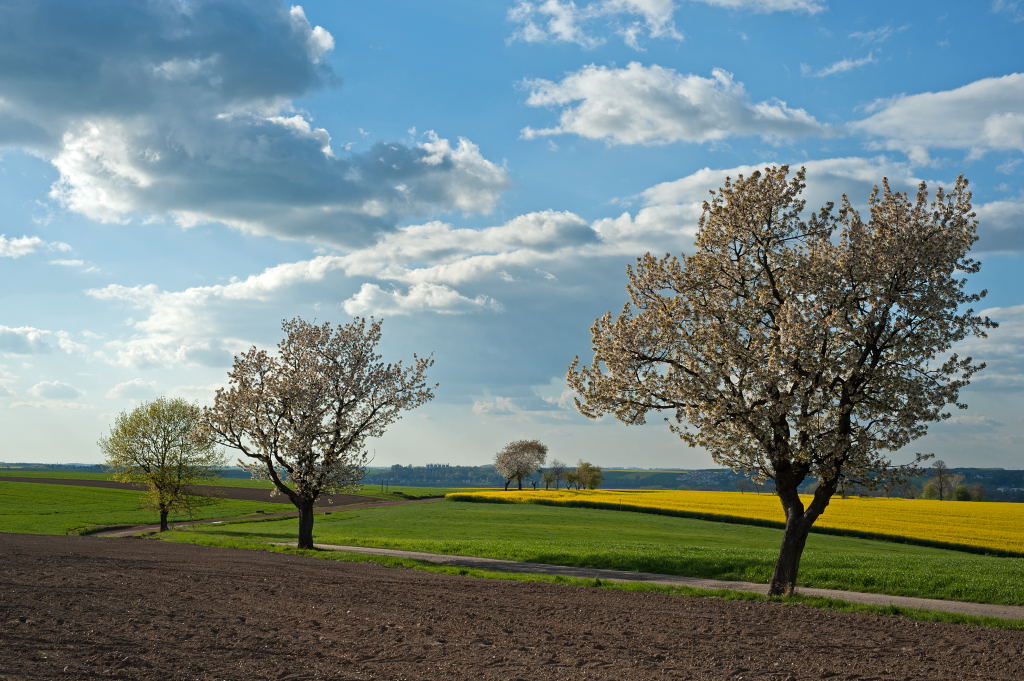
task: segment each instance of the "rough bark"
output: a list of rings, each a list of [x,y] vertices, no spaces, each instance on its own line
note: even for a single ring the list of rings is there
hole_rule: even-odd
[[[165,506],[159,509],[160,519],[160,532],[169,531],[168,516],[168,510]]]
[[[312,501],[301,501],[296,504],[299,514],[298,548],[303,549],[314,549],[313,534],[314,517],[313,510],[314,506]]]
[[[801,514],[787,519],[785,531],[772,578],[769,587],[769,595],[778,596],[791,596],[795,588],[800,561],[810,528],[810,524],[806,522]]]

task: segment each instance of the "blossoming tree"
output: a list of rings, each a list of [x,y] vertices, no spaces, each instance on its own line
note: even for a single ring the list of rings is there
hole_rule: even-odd
[[[399,419],[403,411],[423,405],[433,398],[435,385],[429,385],[425,375],[434,360],[413,355],[412,364],[384,363],[376,350],[381,337],[381,320],[357,318],[345,325],[313,324],[298,318],[283,322],[284,339],[279,342],[276,356],[255,347],[234,358],[228,387],[217,390],[213,406],[205,411],[205,424],[218,443],[238,450],[250,460],[238,462],[258,478],[271,479],[277,491],[287,497],[299,510],[299,548],[313,548],[313,506],[320,497],[355,488],[362,479],[368,458],[364,445],[366,439],[383,435],[387,426]]]
[[[870,485],[913,467],[892,467],[889,454],[925,434],[928,422],[947,418],[950,404],[962,408],[958,393],[983,365],[950,351],[953,345],[994,325],[969,307],[986,294],[966,291],[966,276],[980,267],[967,253],[978,236],[966,180],[959,177],[950,193],[940,187],[931,201],[923,182],[914,198],[891,190],[886,181],[870,195],[867,221],[843,198],[837,212],[831,203],[808,216],[800,195],[805,186],[803,168],[790,179],[786,165],[728,181],[704,203],[693,255],[655,257],[648,253],[627,271],[629,301],[617,316],[607,313],[592,326],[594,357],[590,366],[573,361],[567,376],[580,411],[593,419],[609,412],[626,423],[641,424],[651,410],[668,410],[674,417],[670,427],[688,444],[705,448],[717,463],[774,483],[786,517],[784,536],[770,585],[772,595],[792,592],[808,532],[845,480]],[[808,503],[798,494],[798,487],[811,476],[820,481]]]

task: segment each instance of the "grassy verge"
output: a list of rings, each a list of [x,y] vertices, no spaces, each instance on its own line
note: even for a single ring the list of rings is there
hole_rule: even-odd
[[[140,508],[145,493],[138,491],[37,483],[4,482],[0,479],[0,532],[44,534],[82,534],[100,526],[124,526],[158,523],[158,513]],[[194,508],[192,515],[182,513],[172,514],[171,523],[197,519],[244,516],[262,512],[268,513],[295,510],[291,504],[283,504],[225,499],[217,499],[211,503]]]
[[[530,505],[471,504],[446,501],[434,503],[343,511],[317,517],[314,530],[317,543],[370,546],[556,564],[768,583],[781,540],[780,530],[666,516],[622,513],[615,511]],[[963,552],[849,537],[811,535],[803,557],[799,583],[804,586],[998,604],[1024,605],[1024,559],[971,554]],[[265,522],[196,527],[195,533],[212,542],[294,542],[298,524],[292,519]]]
[[[217,537],[204,532],[176,531],[160,538],[175,542],[299,555],[342,562],[360,562],[437,573],[471,577],[639,592],[654,592],[677,596],[722,598],[728,600],[757,601],[772,601],[791,606],[805,606],[834,611],[910,618],[921,621],[963,624],[1024,631],[1024,621],[966,615],[938,611],[860,604],[834,599],[798,596],[781,599],[754,593],[730,590],[712,590],[678,586],[668,586],[643,583],[628,583],[550,575],[514,573],[440,565],[424,561],[386,556],[376,556],[344,551],[300,550],[292,547],[272,546],[250,539]]]

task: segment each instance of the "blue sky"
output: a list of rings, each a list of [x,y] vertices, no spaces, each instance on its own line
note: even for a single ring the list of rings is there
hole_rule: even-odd
[[[884,176],[900,190],[970,178],[980,223],[978,287],[991,290],[985,304],[1001,328],[963,348],[990,365],[964,395],[972,408],[933,428],[912,450],[935,452],[952,465],[1021,467],[1024,439],[1020,416],[1024,385],[1024,2],[840,2],[833,0],[499,0],[305,2],[299,7],[268,0],[112,0],[94,3],[0,0],[0,422],[5,437],[0,461],[101,461],[95,442],[119,411],[162,394],[206,402],[224,381],[232,355],[254,344],[271,347],[280,337],[280,320],[294,316],[337,322],[370,313],[384,318],[384,356],[434,353],[438,396],[374,444],[375,463],[485,463],[509,439],[540,438],[564,461],[585,458],[605,466],[713,466],[706,452],[685,448],[655,416],[644,428],[576,415],[562,377],[574,355],[587,356],[592,319],[624,303],[625,266],[642,253],[688,250],[704,196],[726,177],[776,162],[807,166],[811,206],[848,194],[858,205]]]

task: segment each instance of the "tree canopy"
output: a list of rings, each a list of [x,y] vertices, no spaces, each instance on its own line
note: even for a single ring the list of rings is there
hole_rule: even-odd
[[[627,271],[629,300],[618,315],[604,314],[592,327],[594,358],[588,366],[575,359],[567,374],[580,412],[594,418],[609,412],[626,423],[642,424],[651,410],[666,410],[675,417],[671,427],[688,445],[705,448],[716,462],[774,484],[786,514],[786,531],[770,589],[775,594],[792,591],[807,532],[843,482],[871,485],[906,470],[892,466],[889,454],[925,434],[929,422],[947,418],[949,405],[964,408],[958,393],[983,365],[953,352],[953,345],[994,325],[970,307],[986,294],[966,291],[966,275],[977,272],[980,264],[968,256],[977,228],[966,180],[960,176],[949,193],[939,187],[932,201],[923,182],[914,198],[892,190],[885,179],[870,195],[865,220],[844,195],[837,211],[831,202],[812,214],[805,213],[803,168],[790,179],[784,166],[729,180],[704,203],[693,255],[644,255]],[[820,481],[808,506],[798,496],[797,487],[811,475]]]
[[[522,489],[522,483],[523,479],[537,472],[545,460],[548,450],[547,446],[537,440],[518,440],[507,443],[495,456],[495,468],[505,481],[506,490],[513,479],[519,483],[517,488]]]
[[[426,372],[434,360],[413,355],[411,364],[383,362],[376,349],[382,337],[380,320],[357,318],[345,325],[313,324],[296,317],[281,324],[285,335],[274,354],[254,347],[235,357],[226,388],[218,389],[213,406],[206,411],[205,422],[215,441],[240,451],[245,458],[238,462],[258,478],[268,479],[300,510],[299,547],[312,549],[313,507],[319,497],[355,488],[361,480],[369,457],[364,447],[367,439],[382,436],[388,426],[399,419],[403,411],[419,407],[433,398],[435,386],[427,383]]]

